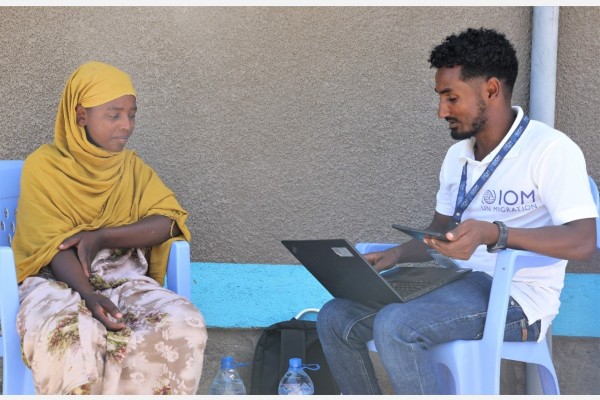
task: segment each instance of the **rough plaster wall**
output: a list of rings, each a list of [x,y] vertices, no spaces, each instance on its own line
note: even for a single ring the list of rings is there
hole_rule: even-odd
[[[600,164],[597,160],[600,153],[599,107],[600,69],[600,7],[561,7],[559,17],[559,41],[557,75],[557,93],[556,128],[565,132],[580,145],[587,161],[588,173],[594,177],[596,181],[600,181]]]
[[[491,27],[504,31],[515,44],[522,63],[514,101],[527,109],[531,7],[322,7],[165,7],[122,8],[72,7],[0,7],[0,45],[2,49],[0,69],[0,140],[0,159],[23,158],[41,144],[52,140],[56,106],[67,76],[80,64],[93,58],[111,63],[130,73],[139,95],[136,133],[130,143],[164,179],[190,213],[193,261],[295,263],[279,241],[288,238],[344,237],[352,241],[397,241],[404,238],[390,227],[392,222],[428,223],[433,213],[439,165],[451,141],[445,124],[436,117],[437,98],[433,90],[433,72],[426,63],[430,50],[447,35],[471,26]]]
[[[581,148],[586,158],[588,173],[600,184],[600,164],[598,160],[600,153],[600,119],[599,115],[600,87],[600,7],[560,7],[559,20],[559,40],[557,69],[556,120],[555,127],[569,135]],[[599,273],[600,255],[598,251],[592,260],[584,262],[569,262],[568,272],[580,272]]]

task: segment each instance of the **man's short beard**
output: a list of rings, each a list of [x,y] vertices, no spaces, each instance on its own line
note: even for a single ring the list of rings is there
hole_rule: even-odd
[[[485,103],[481,97],[480,97],[478,101],[479,111],[477,116],[472,123],[472,127],[470,131],[466,132],[458,132],[457,129],[451,129],[450,131],[452,139],[459,140],[464,140],[473,137],[483,129],[487,122],[487,109]]]

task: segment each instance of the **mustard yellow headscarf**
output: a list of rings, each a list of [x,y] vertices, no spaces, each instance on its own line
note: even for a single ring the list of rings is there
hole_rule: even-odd
[[[54,143],[43,145],[31,154],[24,162],[17,216],[17,228],[12,247],[15,255],[19,282],[36,273],[50,262],[58,252],[58,245],[67,238],[79,232],[134,223],[150,215],[164,215],[175,221],[183,233],[182,237],[172,239],[152,248],[148,275],[163,284],[170,247],[172,240],[191,239],[190,233],[185,224],[188,214],[179,204],[171,190],[165,186],[157,174],[131,149],[115,153],[99,148],[88,141],[85,131],[76,121],[76,107],[79,103],[86,108],[97,106],[125,95],[136,95],[130,77],[122,71],[110,65],[99,62],[89,62],[79,67],[67,81],[59,104],[55,127]]]

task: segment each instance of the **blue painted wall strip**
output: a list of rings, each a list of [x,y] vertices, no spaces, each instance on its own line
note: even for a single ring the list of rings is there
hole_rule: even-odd
[[[565,286],[561,294],[561,303],[559,314],[555,319],[553,323],[552,334],[562,336],[596,337],[600,337],[600,274],[582,274],[566,273]]]
[[[211,263],[194,262],[191,266],[192,272],[192,300],[202,312],[209,327],[230,328],[261,328],[283,320],[289,319],[305,308],[319,308],[332,297],[302,265],[275,265],[253,264]],[[562,302],[559,315],[554,319],[552,334],[558,336],[600,337],[600,320],[598,309],[600,302],[600,274],[567,274],[564,288],[561,297]]]
[[[319,308],[332,297],[304,267],[299,265],[274,265],[207,263],[192,263],[192,301],[202,311],[208,327],[238,328],[265,327],[277,322],[289,319],[305,308]]]

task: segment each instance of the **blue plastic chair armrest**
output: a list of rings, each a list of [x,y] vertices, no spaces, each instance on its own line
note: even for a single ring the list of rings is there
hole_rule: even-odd
[[[191,301],[190,254],[190,247],[188,241],[174,241],[171,246],[168,262],[167,271],[167,280],[166,285],[168,289]]]
[[[7,246],[0,246],[0,271],[2,275],[2,279],[0,279],[0,295],[2,299],[0,302],[0,314],[3,340],[2,353],[3,358],[16,354],[9,344],[19,343],[20,339],[17,334],[16,329],[16,322],[15,318],[17,314],[19,306],[18,287],[16,283],[16,272],[14,266],[14,257],[11,248]],[[7,377],[7,371],[3,371],[5,381]]]
[[[380,251],[384,251],[390,248],[395,247],[399,244],[383,243],[356,243],[355,248],[359,253],[364,254]]]
[[[600,214],[600,196],[596,182],[593,180],[591,176],[588,177],[588,178],[590,185],[591,193],[592,191],[592,196],[599,212]],[[596,230],[597,234],[596,241],[596,245],[600,250],[600,219],[596,219]]]
[[[551,265],[562,260],[528,251],[507,249],[499,252],[496,264],[487,313],[486,323],[482,340],[488,343],[485,347],[491,351],[490,357],[494,353],[500,359],[501,346],[503,342],[508,301],[510,297],[510,291],[513,277],[520,269],[540,267]]]
[[[10,247],[6,246],[0,246],[0,271],[2,275],[2,279],[0,279],[0,314],[2,330],[3,362],[4,366],[3,371],[3,395],[24,394],[35,394],[31,372],[22,362],[21,355],[20,338],[16,328],[16,317],[20,305],[19,300],[17,280],[13,253]]]

